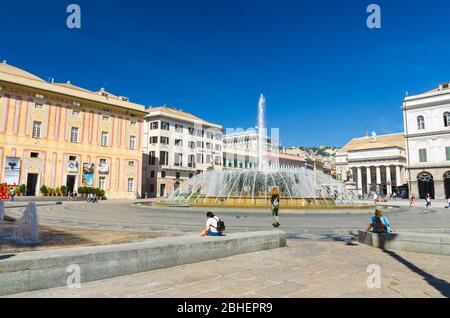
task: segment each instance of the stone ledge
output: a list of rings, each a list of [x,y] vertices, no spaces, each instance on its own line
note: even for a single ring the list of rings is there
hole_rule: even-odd
[[[236,255],[277,248],[286,246],[286,235],[283,231],[273,230],[230,234],[223,237],[210,237],[188,236],[164,238],[158,238],[140,242],[100,246],[28,252],[17,254],[6,254],[0,255],[0,296],[47,288],[65,286],[67,279],[71,274],[67,272],[67,266],[75,264],[81,268],[81,283],[158,269],[210,260]]]
[[[368,245],[377,248],[389,250],[401,250],[405,251],[429,254],[444,255],[450,256],[450,235],[445,233],[439,233],[439,232],[431,234],[427,233],[420,233],[404,232],[388,234],[380,234],[363,231],[359,231],[358,238],[360,243]]]

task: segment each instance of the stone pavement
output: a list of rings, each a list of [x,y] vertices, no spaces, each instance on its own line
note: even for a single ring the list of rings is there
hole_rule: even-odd
[[[276,298],[287,297],[291,298],[312,297],[450,297],[450,257],[419,254],[404,252],[385,252],[353,242],[337,241],[325,242],[297,239],[289,240],[287,248],[235,256],[217,260],[180,266],[83,284],[80,289],[58,288],[13,295],[8,297],[144,297],[217,298],[246,297]],[[367,281],[369,274],[366,268],[371,264],[378,264],[381,269],[381,288],[367,288]]]

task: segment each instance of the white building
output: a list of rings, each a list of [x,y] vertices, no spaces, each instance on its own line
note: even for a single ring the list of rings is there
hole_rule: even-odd
[[[339,151],[336,155],[336,173],[338,181],[346,181],[355,182],[359,195],[370,194],[375,192],[381,195],[390,195],[394,191],[400,194],[400,187],[404,186],[405,180],[406,162],[405,139],[403,134],[376,135],[375,133],[370,137],[354,138]]]
[[[143,134],[143,171],[142,194],[151,197],[163,197],[167,196],[178,188],[182,182],[209,169],[222,169],[222,126],[207,122],[189,113],[169,107],[155,107],[148,109],[148,114],[145,118]]]
[[[407,175],[412,193],[419,194],[420,198],[424,198],[427,193],[438,199],[444,199],[450,197],[450,83],[444,83],[434,90],[418,95],[406,97],[403,103],[404,124],[407,148],[408,162],[408,171]]]

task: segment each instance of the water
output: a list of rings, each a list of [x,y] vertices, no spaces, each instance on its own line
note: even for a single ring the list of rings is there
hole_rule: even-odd
[[[168,198],[169,202],[176,204],[194,204],[198,203],[215,204],[225,204],[230,202],[234,204],[245,205],[262,205],[270,196],[270,192],[274,187],[278,188],[280,195],[288,205],[319,205],[354,204],[355,198],[354,194],[347,190],[345,185],[320,171],[303,168],[289,169],[280,169],[277,164],[271,165],[267,159],[267,148],[265,122],[265,112],[266,102],[265,97],[261,94],[258,105],[258,146],[257,155],[258,165],[257,169],[237,170],[226,170],[222,171],[210,170],[196,176],[185,182],[174,192]]]
[[[23,216],[17,221],[16,226],[14,230],[14,239],[22,243],[39,243],[39,231],[38,218],[37,211],[35,203],[30,202],[24,210],[23,212]]]

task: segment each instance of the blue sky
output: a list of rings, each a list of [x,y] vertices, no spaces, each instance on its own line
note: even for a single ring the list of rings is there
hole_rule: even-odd
[[[53,77],[58,83],[70,80],[75,84],[93,90],[104,87],[112,93],[131,97],[132,101],[147,105],[167,105],[182,109],[228,128],[249,128],[255,125],[259,93],[265,94],[267,101],[267,127],[280,128],[282,145],[332,145],[341,146],[354,137],[363,135],[365,126],[379,134],[403,131],[400,106],[407,90],[411,94],[420,93],[435,87],[441,82],[450,81],[450,3],[445,0],[397,0],[393,1],[333,0],[204,0],[116,1],[112,0],[26,1],[2,2],[0,58],[46,79]],[[81,5],[81,30],[71,30],[66,27],[66,8],[71,2]],[[371,2],[381,5],[382,29],[368,29],[366,8]]]

